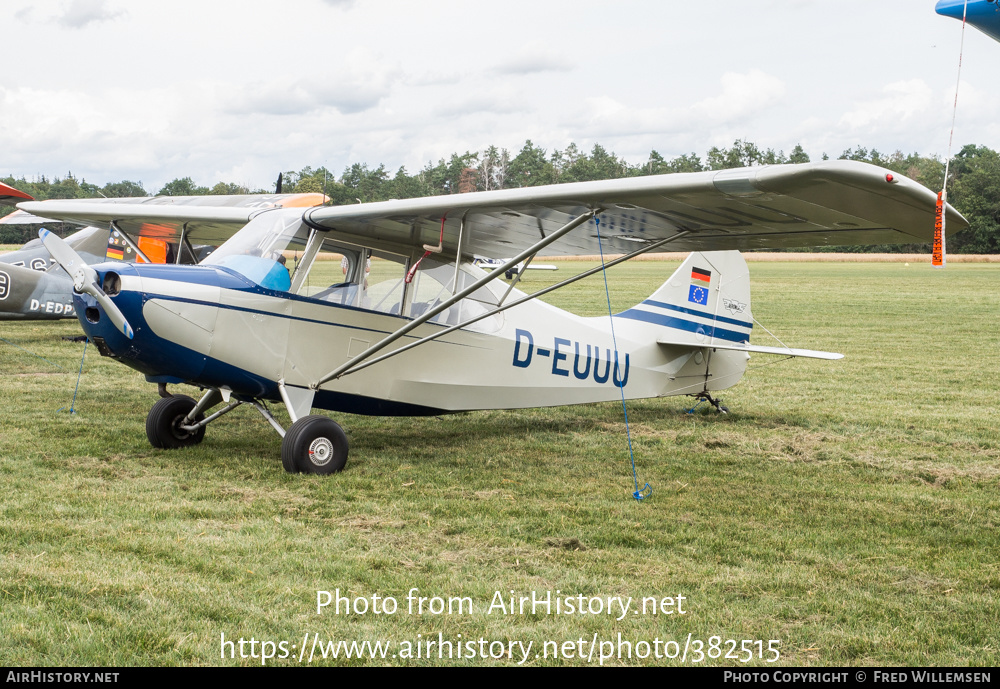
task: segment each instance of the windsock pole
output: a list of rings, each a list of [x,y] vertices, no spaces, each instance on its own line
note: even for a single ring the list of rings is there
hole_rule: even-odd
[[[964,38],[967,16],[968,0],[965,0],[963,11],[962,27],[958,68],[958,75],[956,83],[953,111],[953,118],[951,130],[942,191],[938,194],[935,212],[935,225],[932,254],[932,267],[937,268],[944,268],[946,264],[946,251],[945,234],[946,216],[945,209],[947,202],[947,187],[950,163],[952,152],[961,74],[962,62],[964,51]]]

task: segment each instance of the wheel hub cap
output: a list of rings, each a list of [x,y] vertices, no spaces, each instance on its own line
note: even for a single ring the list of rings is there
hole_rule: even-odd
[[[329,439],[324,437],[315,439],[309,446],[309,455],[312,462],[318,466],[322,466],[326,464],[332,459],[333,453],[333,445]]]

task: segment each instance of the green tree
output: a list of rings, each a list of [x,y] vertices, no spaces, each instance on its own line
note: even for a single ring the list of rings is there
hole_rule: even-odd
[[[642,168],[642,173],[648,175],[665,174],[671,172],[670,165],[656,149],[650,151],[649,157],[646,163]]]
[[[184,196],[205,195],[209,194],[209,188],[196,186],[191,177],[177,178],[166,184],[158,193],[158,195],[165,196]]]
[[[970,222],[970,228],[947,239],[947,247],[949,252],[991,254],[1000,253],[1000,153],[984,146],[966,145],[953,160],[951,168],[953,176],[949,192],[949,200]]]
[[[671,160],[669,166],[671,172],[699,172],[706,169],[701,160],[694,152],[689,154],[685,154]]]
[[[846,149],[838,158],[842,160],[852,160],[866,162],[887,168],[890,161],[874,148],[869,150],[858,145],[854,150]]]
[[[213,195],[240,195],[250,193],[249,189],[245,186],[232,183],[227,183],[219,182],[211,188],[208,194]]]
[[[536,146],[529,138],[524,144],[519,152],[510,162],[507,178],[507,186],[516,188],[536,186],[554,183],[556,179],[554,167],[551,161],[547,160],[545,150]]]
[[[810,157],[804,150],[800,144],[796,144],[789,157],[788,163],[798,164],[810,162]]]
[[[423,181],[429,186],[434,194],[449,194],[458,193],[461,179],[466,170],[472,168],[478,168],[478,154],[467,151],[463,154],[453,154],[447,162],[442,158],[435,167],[429,163],[420,173]]]
[[[400,167],[393,178],[386,185],[386,189],[388,194],[388,198],[397,199],[417,198],[432,195],[432,190],[419,175],[409,175],[406,171],[405,167]]]
[[[145,197],[149,195],[143,187],[141,182],[135,182],[124,180],[120,182],[108,183],[101,189],[101,193],[106,197],[111,198]]]
[[[572,182],[622,178],[633,174],[633,170],[625,160],[619,158],[612,152],[607,151],[603,146],[595,143],[590,155],[580,154],[575,150],[575,144],[570,144],[565,153],[566,159],[570,162],[560,176],[559,182]]]
[[[737,139],[730,149],[713,147],[707,152],[707,168],[711,170],[729,169],[762,165],[781,164],[789,162],[782,151],[776,152],[772,149],[762,150],[752,142]]]
[[[388,174],[383,164],[372,170],[366,164],[356,163],[345,169],[339,181],[343,188],[331,189],[331,198],[335,204],[355,203],[359,200],[363,202],[368,202],[385,200],[392,198],[391,191],[388,187]]]
[[[494,146],[489,146],[480,158],[477,185],[478,190],[483,191],[506,188],[509,186],[509,179],[511,167],[510,155],[508,149],[498,149]]]
[[[61,180],[55,179],[48,192],[48,198],[57,199],[64,199],[85,198],[85,193],[77,181],[70,172],[67,177]]]

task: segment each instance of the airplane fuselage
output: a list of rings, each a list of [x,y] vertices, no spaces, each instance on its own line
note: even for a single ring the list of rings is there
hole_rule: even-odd
[[[650,301],[615,316],[613,338],[608,317],[585,318],[533,300],[362,370],[327,382],[317,388],[312,407],[353,413],[381,415],[423,415],[482,409],[503,409],[576,404],[630,398],[647,398],[724,389],[738,382],[747,363],[745,353],[703,351],[659,345],[650,333],[659,328],[713,328],[715,317],[693,311],[682,315]],[[83,329],[107,354],[144,373],[151,382],[186,383],[229,391],[242,398],[279,400],[279,383],[303,390],[406,323],[405,317],[265,289],[233,271],[215,266],[161,266],[113,264],[95,266],[102,279],[109,270],[120,276],[120,290],[111,297],[136,333],[130,341],[112,326],[91,296],[74,296]],[[420,326],[386,350],[399,347],[447,326],[431,321]]]

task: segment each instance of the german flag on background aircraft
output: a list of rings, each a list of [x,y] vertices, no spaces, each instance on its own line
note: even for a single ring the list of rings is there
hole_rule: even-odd
[[[709,290],[711,279],[711,271],[699,268],[692,268],[691,281],[691,285],[689,291],[688,301],[702,305],[707,305]]]
[[[118,231],[112,231],[109,235],[109,239],[106,252],[106,258],[114,260],[124,260],[125,251],[124,250],[124,242],[118,238]]]

